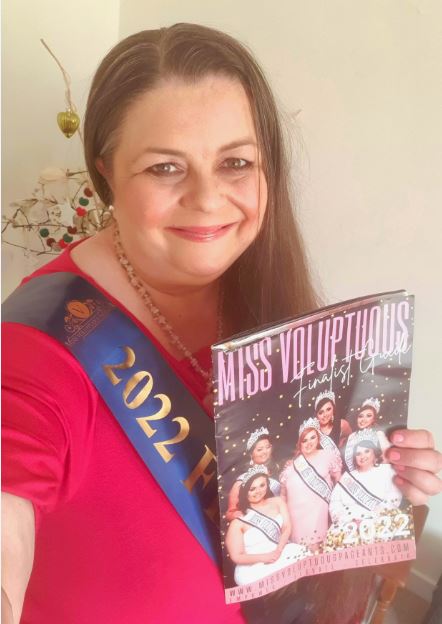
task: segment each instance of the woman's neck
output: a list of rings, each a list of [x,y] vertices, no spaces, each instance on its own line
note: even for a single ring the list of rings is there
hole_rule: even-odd
[[[269,499],[267,498],[268,499],[264,499],[258,503],[250,504],[249,507],[253,510],[259,511],[266,507]]]
[[[312,451],[308,453],[303,453],[304,457],[307,459],[311,458],[315,456],[319,453],[320,449],[317,448]]]
[[[199,286],[192,285],[187,287],[163,283],[158,279],[153,283],[146,282],[145,275],[137,276],[145,282],[153,303],[185,346],[193,353],[213,343],[218,339],[219,328],[222,327],[224,336],[228,333],[225,322],[220,322],[220,300],[219,281]],[[127,274],[118,260],[112,242],[112,232],[109,228],[74,248],[71,253],[72,259],[82,271],[89,275],[106,291],[122,304],[148,328],[170,353],[180,359],[184,356],[171,342],[169,337],[154,319],[151,310],[135,287],[130,282]]]

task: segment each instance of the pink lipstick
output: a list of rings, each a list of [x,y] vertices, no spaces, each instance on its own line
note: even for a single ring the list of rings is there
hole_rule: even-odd
[[[235,224],[231,223],[226,225],[208,226],[169,227],[170,228],[166,228],[179,237],[196,242],[210,242],[219,238],[226,234],[233,226]]]

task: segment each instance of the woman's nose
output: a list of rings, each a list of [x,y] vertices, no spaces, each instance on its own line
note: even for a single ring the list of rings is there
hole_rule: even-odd
[[[213,173],[209,172],[203,173],[194,173],[189,176],[187,182],[187,187],[183,199],[183,204],[186,208],[207,213],[217,212],[222,207],[223,201],[223,196],[220,182]]]

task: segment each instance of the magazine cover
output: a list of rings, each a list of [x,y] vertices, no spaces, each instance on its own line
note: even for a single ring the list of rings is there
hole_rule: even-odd
[[[222,550],[226,602],[231,603],[263,596],[302,577],[341,569],[381,564],[415,558],[412,508],[392,481],[395,473],[385,457],[390,444],[387,435],[397,428],[406,426],[412,355],[413,297],[402,291],[360,298],[325,308],[312,314],[239,335],[212,347],[215,387],[215,415]]]

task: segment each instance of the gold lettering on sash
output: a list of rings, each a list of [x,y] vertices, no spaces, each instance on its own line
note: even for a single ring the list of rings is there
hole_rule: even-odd
[[[216,457],[208,447],[209,446],[205,445],[205,452],[201,459],[192,471],[187,479],[183,483],[187,490],[191,493],[195,485],[199,478],[203,478],[203,490],[209,482],[215,475],[215,471],[212,471],[209,475],[205,472],[211,462],[214,461],[216,462]]]
[[[180,417],[172,418],[172,422],[177,422],[180,427],[178,434],[174,437],[168,440],[154,443],[154,446],[165,462],[168,463],[173,457],[175,453],[170,453],[166,446],[177,444],[184,440],[188,436],[190,429],[189,423],[186,418]]]
[[[125,346],[124,349],[126,355],[126,359],[121,363],[113,364],[109,364],[103,365],[104,372],[108,378],[114,386],[121,382],[121,378],[117,377],[113,371],[113,369],[129,369],[134,365],[135,361],[135,354],[133,350],[129,347]]]
[[[148,397],[152,390],[153,384],[153,379],[151,374],[146,371],[139,371],[133,375],[127,382],[123,392],[123,399],[126,406],[130,409],[135,409],[144,403],[144,402]],[[143,380],[148,380],[131,401],[127,401],[130,394]]]
[[[133,374],[127,382],[122,393],[124,403],[128,409],[135,409],[141,406],[151,394],[154,382],[153,377],[148,371],[141,370]],[[203,480],[202,489],[204,489],[214,476],[216,471],[206,472],[211,462],[216,461],[216,457],[205,444],[205,452],[186,480],[182,482],[190,494],[200,478]],[[177,423],[179,427],[178,433],[173,437],[163,441],[154,442],[153,445],[165,463],[170,462],[175,454],[166,447],[178,444],[187,438],[191,429],[187,419],[181,416],[173,418],[171,422]],[[138,424],[148,438],[153,437],[158,431],[151,426],[150,421],[159,421],[168,416],[172,409],[171,400],[166,394],[158,393],[153,398],[161,402],[159,409],[153,414],[135,418]],[[136,358],[134,350],[130,347],[124,346],[125,358],[123,362],[103,365],[103,369],[107,377],[114,386],[119,384],[123,380],[113,372],[119,370],[130,369],[135,364]],[[219,522],[219,508],[216,496],[207,508],[203,510],[214,523]],[[136,392],[135,396],[129,397]]]
[[[137,422],[143,430],[146,435],[150,438],[155,434],[157,430],[151,427],[148,421],[159,420],[163,419],[170,413],[171,407],[171,402],[168,396],[162,393],[154,395],[154,398],[161,400],[162,404],[159,410],[155,413],[151,415],[136,418]]]

